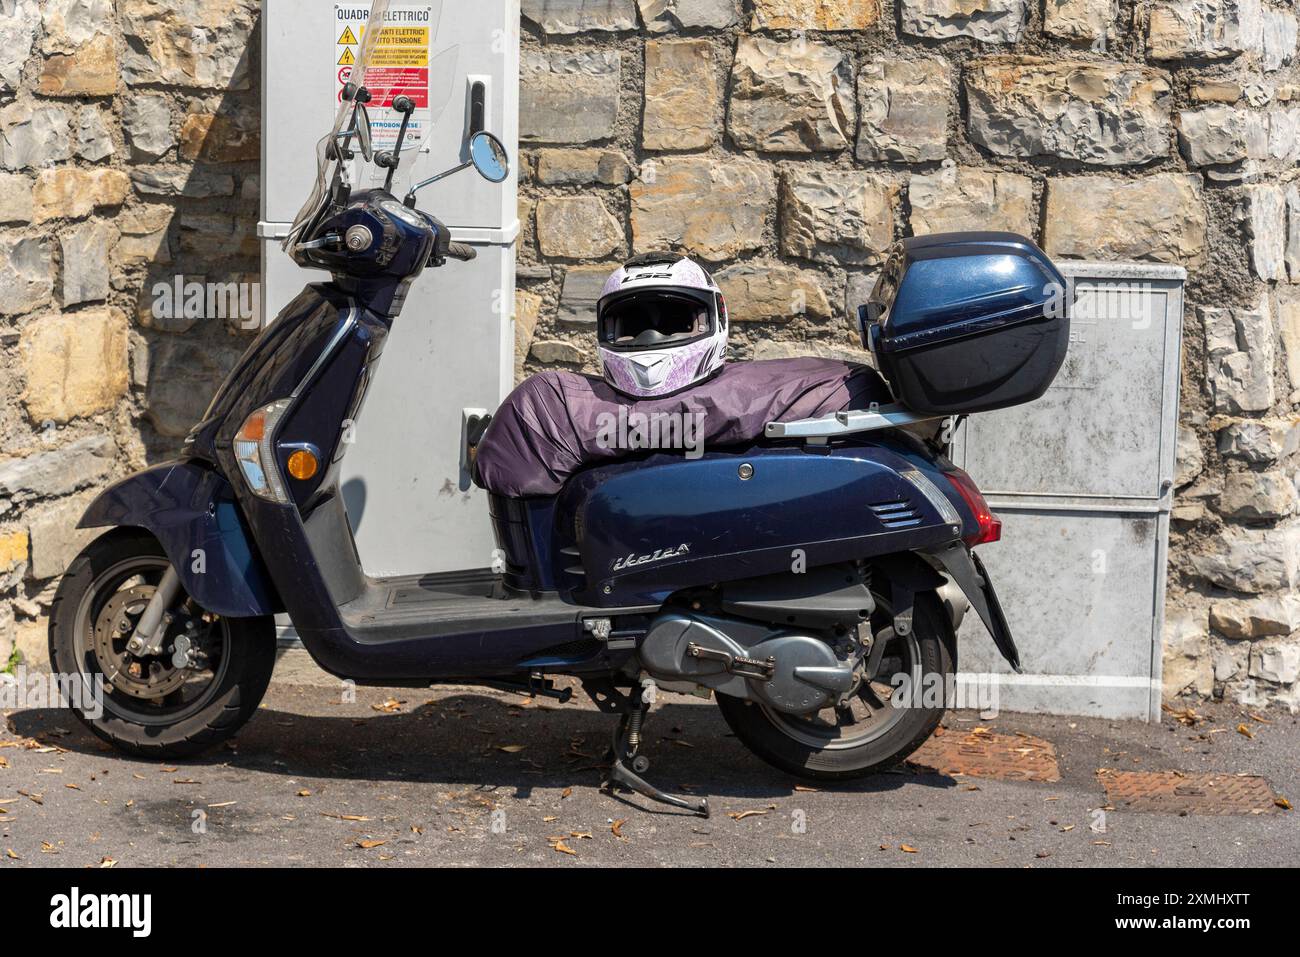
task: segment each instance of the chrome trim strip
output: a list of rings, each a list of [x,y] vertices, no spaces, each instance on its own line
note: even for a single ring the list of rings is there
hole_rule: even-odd
[[[359,308],[354,300],[349,299],[349,311],[345,317],[340,323],[330,340],[303,378],[290,394],[290,399],[297,399],[305,388],[317,374],[356,325]]]

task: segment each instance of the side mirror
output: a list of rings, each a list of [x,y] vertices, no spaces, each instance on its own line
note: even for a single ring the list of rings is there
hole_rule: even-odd
[[[373,160],[373,147],[370,122],[367,110],[363,103],[357,102],[353,109],[350,126],[336,134],[336,140],[333,147],[334,155],[350,159],[352,155],[352,143],[355,137],[356,148],[367,162]]]
[[[494,183],[501,183],[509,176],[509,161],[507,151],[499,139],[489,132],[482,131],[472,136],[469,149],[471,161],[477,171],[486,179]]]
[[[357,136],[359,150],[366,161],[371,161],[373,157],[373,150],[371,128],[368,112],[364,104],[358,103],[354,111],[353,126]]]
[[[470,160],[450,169],[421,181],[411,186],[403,201],[406,206],[414,206],[415,194],[421,189],[467,168],[472,165],[485,178],[494,183],[501,183],[509,176],[509,160],[504,145],[492,134],[485,131],[474,134],[470,141]]]

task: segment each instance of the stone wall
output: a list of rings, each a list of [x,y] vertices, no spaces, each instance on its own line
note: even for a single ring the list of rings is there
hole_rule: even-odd
[[[593,303],[606,273],[628,252],[671,245],[709,264],[729,296],[735,358],[811,353],[862,358],[849,319],[888,244],[900,235],[960,228],[1006,228],[1032,235],[1057,257],[1159,260],[1189,268],[1177,495],[1170,571],[1167,689],[1300,706],[1300,520],[1295,482],[1300,392],[1300,124],[1294,5],[1265,0],[522,0],[520,259],[516,308],[520,374],[547,367],[593,368]],[[85,498],[114,477],[171,452],[250,333],[220,317],[154,318],[151,291],[158,278],[240,279],[256,271],[257,3],[242,0],[0,0],[0,217],[0,654],[17,622],[35,621],[81,537],[71,529]]]
[[[195,309],[155,318],[153,286],[183,273],[191,282],[257,279],[258,122],[257,0],[0,0],[0,381],[0,668],[8,660],[17,625],[38,621],[58,576],[89,537],[74,528],[88,499],[114,478],[171,455],[252,333],[230,309]]]
[[[624,253],[668,245],[706,260],[728,296],[736,358],[809,353],[861,358],[851,319],[889,242],[912,233],[979,228],[1011,229],[1036,238],[1054,257],[1168,261],[1188,267],[1178,485],[1172,537],[1165,674],[1167,694],[1185,691],[1300,707],[1300,524],[1296,486],[1300,383],[1300,105],[1296,84],[1296,16],[1293,4],[1253,0],[892,0],[524,0],[521,240],[517,304],[520,359],[526,371],[557,365],[594,370],[593,307],[603,278]]]

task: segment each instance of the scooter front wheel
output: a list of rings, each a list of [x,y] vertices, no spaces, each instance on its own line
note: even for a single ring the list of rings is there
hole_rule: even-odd
[[[798,777],[826,780],[858,778],[887,769],[906,758],[930,737],[943,717],[946,690],[955,671],[955,638],[951,624],[934,593],[916,595],[912,631],[906,636],[895,635],[887,602],[877,594],[877,610],[871,621],[875,641],[887,643],[873,675],[863,675],[847,700],[810,715],[790,715],[760,703],[719,694],[716,699],[726,721],[741,742],[765,762]]]
[[[238,730],[254,713],[267,688],[276,656],[273,618],[230,619],[207,613],[182,592],[168,610],[163,641],[158,654],[134,656],[126,647],[135,626],[170,563],[158,540],[143,530],[122,527],[96,539],[70,564],[57,590],[50,615],[49,649],[52,672],[77,685],[72,708],[93,733],[127,754],[160,759],[189,756],[220,743]]]

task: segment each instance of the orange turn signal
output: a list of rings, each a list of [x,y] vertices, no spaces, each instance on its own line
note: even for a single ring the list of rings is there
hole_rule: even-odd
[[[250,415],[245,421],[235,439],[253,442],[259,442],[264,438],[267,415],[266,409],[259,409]]]
[[[290,475],[294,478],[300,480],[306,480],[311,478],[317,473],[319,465],[316,456],[307,450],[299,449],[290,454],[287,463],[287,468]]]

